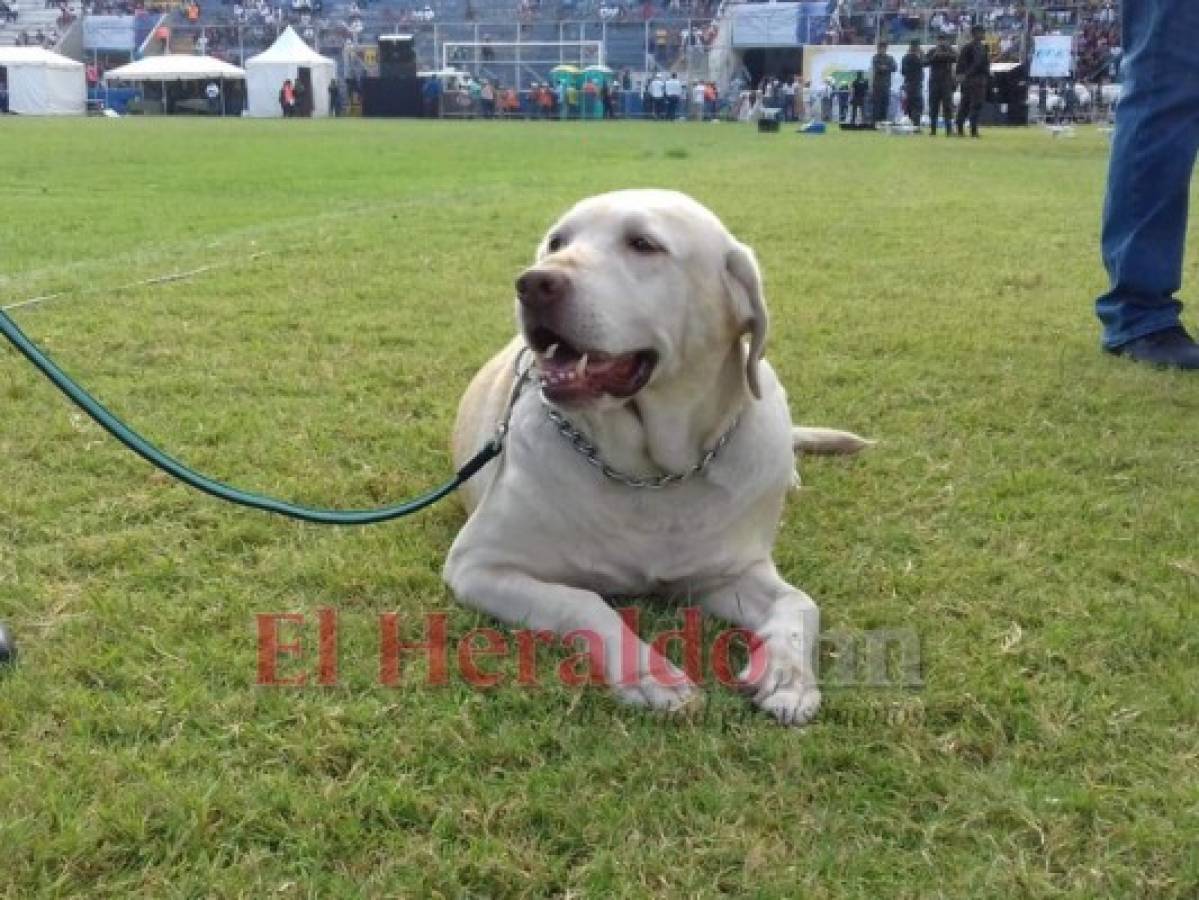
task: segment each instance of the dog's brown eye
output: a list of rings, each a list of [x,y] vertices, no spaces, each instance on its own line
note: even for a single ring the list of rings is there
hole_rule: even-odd
[[[662,252],[662,248],[644,236],[632,236],[627,239],[628,246],[634,251],[641,254],[650,254]]]
[[[558,235],[554,235],[550,239],[547,245],[548,252],[553,253],[561,249],[564,243],[562,237]]]

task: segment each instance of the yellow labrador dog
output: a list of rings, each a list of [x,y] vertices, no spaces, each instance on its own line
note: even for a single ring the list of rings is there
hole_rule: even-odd
[[[623,701],[674,711],[696,696],[697,686],[633,633],[604,597],[650,594],[694,598],[706,613],[749,629],[761,640],[745,688],[757,705],[784,723],[802,725],[815,714],[821,701],[815,671],[820,613],[811,598],[781,578],[771,559],[785,495],[795,481],[795,452],[853,453],[870,443],[846,432],[793,427],[784,390],[763,355],[768,317],[753,251],[733,238],[713,213],[682,193],[630,189],[582,200],[552,227],[537,250],[537,262],[516,280],[519,336],[479,371],[461,402],[453,442],[455,461],[461,466],[511,413],[504,455],[465,487],[468,520],[451,547],[443,575],[460,602],[510,623],[563,635],[581,629],[601,637],[604,679]],[[533,364],[532,380],[508,408],[521,361]]]

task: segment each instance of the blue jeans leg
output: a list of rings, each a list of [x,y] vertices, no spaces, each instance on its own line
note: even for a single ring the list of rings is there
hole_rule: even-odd
[[[1187,219],[1189,186],[1199,144],[1199,76],[1196,72],[1196,49],[1199,45],[1199,2],[1195,0],[1130,0],[1123,4],[1124,51],[1122,96],[1117,108],[1102,229],[1102,256],[1110,278],[1110,290],[1098,298],[1095,308],[1103,326],[1103,346],[1111,348],[1178,324],[1182,305],[1174,296],[1181,286]]]

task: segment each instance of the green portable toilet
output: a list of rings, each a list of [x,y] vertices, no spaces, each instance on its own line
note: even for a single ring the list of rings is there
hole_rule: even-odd
[[[582,73],[584,83],[590,82],[596,86],[596,94],[588,94],[584,89],[583,118],[596,119],[603,119],[603,109],[601,99],[601,90],[605,85],[610,89],[615,76],[614,70],[602,65],[593,65],[585,68]]]

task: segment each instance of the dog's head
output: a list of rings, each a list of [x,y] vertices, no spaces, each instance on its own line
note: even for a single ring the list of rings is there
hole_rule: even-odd
[[[587,198],[565,214],[547,233],[537,251],[537,262],[516,279],[518,319],[527,344],[536,354],[544,390],[555,403],[582,404],[613,398],[621,401],[674,380],[707,362],[724,360],[731,351],[742,355],[745,385],[754,396],[760,396],[758,368],[764,349],[768,323],[758,267],[751,250],[733,238],[713,213],[686,195],[663,190],[628,190]]]

